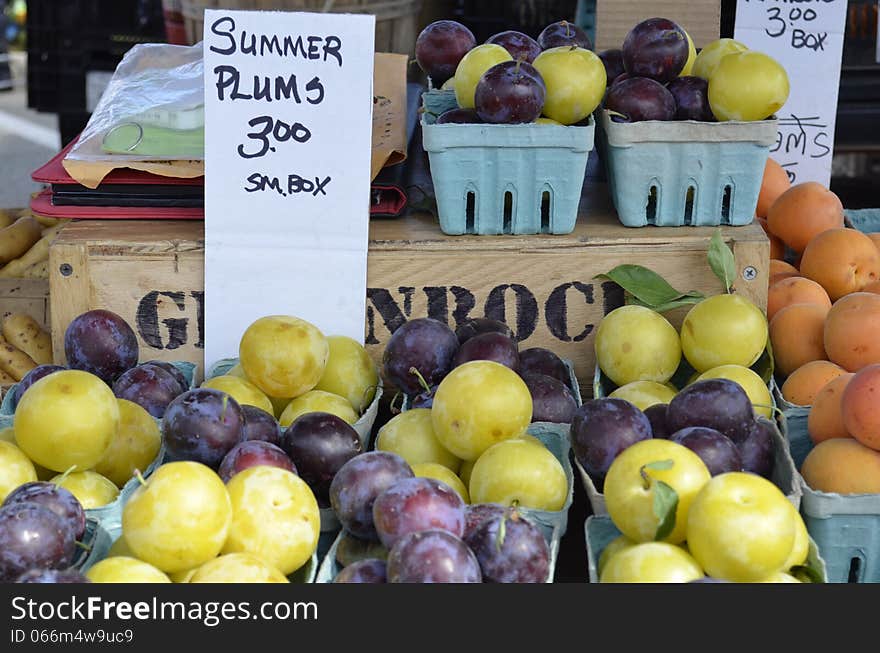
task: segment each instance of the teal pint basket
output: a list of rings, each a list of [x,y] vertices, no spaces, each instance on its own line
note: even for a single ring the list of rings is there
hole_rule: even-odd
[[[803,489],[800,510],[810,535],[818,544],[827,563],[829,583],[880,583],[880,494],[843,495],[818,491],[809,487],[801,475],[797,475]],[[806,414],[801,428],[788,430],[787,434],[792,457],[798,470],[813,447],[806,425]]]
[[[323,556],[314,582],[320,584],[327,584],[334,583],[336,578],[343,567],[337,559],[337,549],[345,533],[340,532],[334,540],[327,553]],[[548,533],[545,529],[544,534],[550,549],[550,562],[547,583],[554,583],[555,569],[559,550],[561,535],[557,528]]]
[[[536,124],[508,125],[484,124],[435,124],[438,107],[431,102],[445,99],[430,95],[450,92],[432,91],[423,96],[424,113],[422,117],[423,147],[428,153],[441,230],[447,235],[566,234],[572,232],[576,222],[589,153],[593,149],[595,124],[592,116],[586,126],[571,126]]]
[[[800,508],[803,494],[802,485],[798,471],[800,463],[792,456],[788,427],[784,416],[777,421],[774,431],[773,450],[774,464],[770,479],[785,495],[796,508]],[[607,511],[604,494],[576,458],[575,462],[594,515],[606,515]],[[769,351],[765,352],[750,368],[767,381],[771,394],[772,408],[776,414],[777,400],[774,382],[772,378],[773,369]],[[593,398],[599,399],[610,395],[617,387],[602,371],[597,363],[594,369]],[[675,387],[684,388],[695,371],[683,358],[680,366],[670,381]]]
[[[599,115],[600,124],[598,142],[605,165],[613,202],[622,224],[629,227],[658,226],[742,226],[753,222],[767,157],[777,137],[777,119],[750,122],[646,121],[631,123],[615,123],[604,109]]]
[[[606,546],[622,534],[620,532],[608,516],[594,516],[587,517],[585,524],[585,536],[587,552],[589,583],[599,583],[598,562],[600,557]],[[828,565],[825,559],[825,552],[816,541],[811,539],[807,560],[805,566],[812,572],[813,582],[830,583]]]
[[[880,494],[844,495],[817,491],[810,488],[799,474],[803,492],[800,510],[810,535],[818,544],[826,561],[829,581],[835,583],[880,583]],[[774,384],[775,399],[782,412],[781,420],[787,422],[787,435],[792,459],[798,471],[814,445],[809,435],[808,420],[811,407],[792,404],[783,398],[779,384]],[[880,232],[880,208],[845,209],[846,225],[865,233]]]
[[[430,89],[422,93],[422,101],[424,112],[432,115],[434,120],[445,112],[452,109],[458,108],[456,97],[454,91],[450,90],[434,89]]]

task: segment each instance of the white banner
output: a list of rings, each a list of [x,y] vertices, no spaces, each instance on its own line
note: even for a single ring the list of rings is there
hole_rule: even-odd
[[[281,314],[294,315],[310,321],[328,335],[347,335],[363,343],[368,233],[375,17],[371,15],[206,10],[204,23],[206,212],[205,273],[205,367],[224,357],[238,357],[238,343],[245,328],[258,317]]]
[[[752,49],[766,53],[776,59],[787,71],[791,87],[789,99],[778,113],[779,129],[777,144],[771,148],[771,156],[786,169],[793,183],[816,181],[826,186],[830,183],[839,83],[847,4],[845,0],[739,0],[737,4],[735,38]]]

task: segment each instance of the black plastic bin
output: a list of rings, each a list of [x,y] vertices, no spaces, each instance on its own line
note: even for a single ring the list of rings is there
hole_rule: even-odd
[[[112,72],[126,52],[136,43],[165,41],[165,31],[161,0],[29,0],[27,18],[28,84],[28,106],[39,111],[69,115],[88,113],[86,90],[86,76],[93,71]]]

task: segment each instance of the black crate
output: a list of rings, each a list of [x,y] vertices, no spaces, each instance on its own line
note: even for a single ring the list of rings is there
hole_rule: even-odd
[[[529,2],[510,2],[510,0],[459,0],[456,11],[457,19],[473,31],[478,43],[483,42],[495,33],[506,30],[518,30],[535,38],[548,24],[561,20],[575,21],[578,4],[577,0],[533,0]]]
[[[61,3],[56,0],[29,0],[28,5],[27,34],[28,38],[28,106],[39,111],[61,113],[80,113],[86,111],[86,74],[91,71],[113,71],[126,52],[137,43],[165,41],[165,33],[161,0],[69,0]]]

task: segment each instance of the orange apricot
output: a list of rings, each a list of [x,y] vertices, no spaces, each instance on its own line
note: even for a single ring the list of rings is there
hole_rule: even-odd
[[[803,252],[811,240],[819,234],[829,229],[844,227],[843,205],[835,194],[817,182],[806,182],[792,186],[787,190],[770,206],[767,216],[768,226],[771,232],[780,238],[791,248],[797,252]]]
[[[808,434],[814,444],[830,439],[850,437],[843,420],[841,408],[842,402],[841,400],[846,387],[856,374],[846,373],[833,379],[822,388],[816,395],[808,417]]]
[[[824,347],[824,324],[827,311],[824,307],[813,304],[792,304],[779,311],[770,322],[769,331],[776,368],[784,375],[791,374],[800,367],[812,361],[827,359]]]
[[[869,237],[855,229],[841,228],[826,231],[815,237],[807,246],[803,254],[800,270],[802,275],[819,283],[827,292],[832,301],[851,293],[860,291],[868,284],[880,280],[880,252]]]
[[[826,312],[831,308],[832,303],[826,292],[817,282],[801,277],[791,277],[778,280],[771,285],[768,292],[767,315],[768,319],[772,320],[776,313],[790,305],[805,303],[813,304],[823,307]]]
[[[846,296],[836,301],[827,315],[824,330],[824,346],[829,359],[850,372],[856,372],[870,364],[880,363],[880,295],[871,293],[857,292]]]
[[[880,452],[871,449],[851,438],[823,441],[812,449],[803,462],[800,472],[809,487],[820,492],[843,494],[880,494]]]
[[[790,374],[781,387],[782,397],[794,405],[807,406],[812,405],[818,392],[830,381],[846,373],[844,369],[832,362],[825,360],[814,360],[803,365]]]

